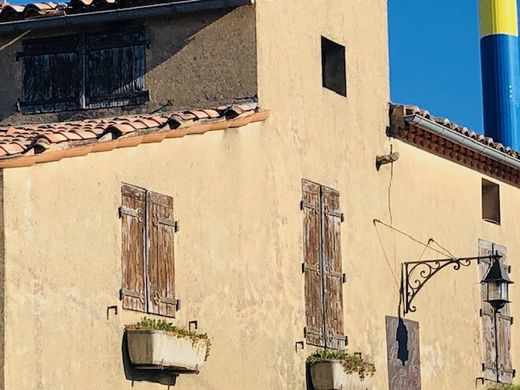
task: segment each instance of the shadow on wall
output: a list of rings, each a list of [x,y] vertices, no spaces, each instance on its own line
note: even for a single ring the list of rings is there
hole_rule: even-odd
[[[242,7],[232,10],[210,11],[178,16],[165,17],[139,21],[100,24],[95,26],[95,31],[106,31],[117,30],[127,27],[145,25],[148,43],[146,58],[145,89],[149,91],[150,102],[138,106],[70,111],[30,115],[22,115],[18,112],[17,101],[22,95],[22,61],[16,61],[17,53],[21,52],[23,39],[74,34],[93,31],[92,26],[61,29],[31,33],[0,51],[0,66],[3,74],[9,77],[0,77],[0,90],[7,92],[0,97],[0,121],[4,124],[39,123],[96,118],[108,116],[154,112],[163,109],[171,110],[213,107],[222,103],[231,103],[245,97],[256,96],[257,90],[255,11],[253,7]],[[0,46],[12,40],[15,36],[0,38]]]
[[[131,363],[127,343],[127,336],[125,331],[122,340],[122,361],[126,379],[132,381],[132,387],[134,381],[145,381],[169,386],[175,386],[178,375],[164,370],[159,370],[153,369],[148,370],[135,368]]]

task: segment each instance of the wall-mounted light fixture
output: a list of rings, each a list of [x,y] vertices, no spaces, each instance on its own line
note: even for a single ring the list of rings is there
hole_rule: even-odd
[[[488,272],[481,282],[488,285],[487,291],[488,291],[487,301],[493,306],[495,310],[500,310],[508,301],[508,286],[513,283],[510,279],[499,254],[495,255],[444,259],[406,262],[402,263],[402,271],[400,292],[401,296],[400,314],[406,315],[407,313],[416,311],[416,306],[412,304],[413,300],[429,279],[446,267],[453,266],[453,270],[458,270],[462,267],[469,267],[473,262],[487,259],[494,261]]]

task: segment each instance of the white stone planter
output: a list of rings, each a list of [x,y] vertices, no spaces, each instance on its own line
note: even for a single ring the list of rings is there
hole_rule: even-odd
[[[151,330],[129,329],[127,331],[128,350],[132,364],[139,366],[148,368],[155,367],[184,371],[199,372],[204,363],[207,349],[206,344],[200,341],[193,342],[190,338],[177,336],[167,332],[159,330]]]
[[[310,369],[312,382],[315,390],[347,390],[347,376],[339,360],[328,360],[326,361],[322,361],[312,364]]]
[[[371,390],[373,386],[373,382],[372,377],[364,378],[362,381],[356,373],[347,376],[339,360],[328,360],[316,363],[311,366],[311,378],[315,390]]]

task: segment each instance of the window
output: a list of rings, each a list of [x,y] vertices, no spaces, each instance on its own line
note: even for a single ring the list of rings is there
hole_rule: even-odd
[[[499,185],[484,179],[482,179],[482,218],[487,221],[493,223],[500,224],[501,219],[500,216],[500,192]]]
[[[171,197],[159,194],[140,188],[125,184],[122,187],[122,205],[119,210],[122,223],[122,281],[121,296],[123,308],[166,316],[174,318],[178,306],[175,298],[174,236],[177,224],[173,219],[173,201]]]
[[[346,96],[346,60],[345,47],[326,38],[322,37],[321,40],[322,62],[322,86],[344,96]]]
[[[339,209],[339,193],[332,189],[303,179],[302,186],[303,195],[301,204],[304,215],[304,256],[303,271],[305,275],[305,289],[306,337],[309,344],[336,349],[344,349],[346,342],[346,338],[343,333],[343,301],[342,286],[344,278],[342,272],[342,267],[340,226],[342,218]]]
[[[21,112],[25,114],[59,111],[133,105],[145,103],[149,97],[144,85],[144,76],[146,68],[146,44],[144,28],[135,28],[126,30],[23,40],[23,51],[17,55],[22,59],[23,71],[23,92],[19,103]]]
[[[511,330],[512,320],[508,303],[497,314],[490,304],[486,302],[487,296],[487,284],[481,283],[481,307],[482,331],[483,353],[483,363],[482,365],[483,375],[487,380],[494,381],[498,381],[502,383],[511,383],[514,375],[514,371],[512,367],[511,350]],[[507,251],[505,247],[488,242],[483,240],[479,240],[479,256],[489,256],[497,253],[502,256],[501,260],[507,265]],[[486,260],[479,261],[480,281],[484,278],[492,264],[492,260]],[[495,340],[499,341],[495,348]],[[497,316],[495,325],[495,315]],[[498,362],[497,359],[497,350],[498,352]]]

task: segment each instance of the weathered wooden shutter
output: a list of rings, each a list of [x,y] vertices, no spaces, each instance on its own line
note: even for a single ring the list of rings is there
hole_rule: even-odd
[[[148,253],[148,281],[149,285],[148,294],[148,311],[152,313],[163,315],[175,318],[176,306],[174,287],[175,270],[174,263],[174,239],[175,225],[173,211],[173,198],[171,197],[151,192],[147,192],[147,226],[149,244]]]
[[[304,253],[305,295],[306,331],[308,344],[319,346],[325,346],[323,300],[322,281],[321,258],[321,196],[320,185],[304,180],[302,183],[302,208],[304,212]]]
[[[19,53],[23,63],[23,89],[20,108],[23,113],[34,113],[77,109],[79,105],[80,87],[80,41],[79,36],[63,36],[56,38],[32,39],[23,41],[23,52]]]
[[[325,326],[326,346],[335,349],[343,349],[346,343],[346,339],[344,335],[343,314],[343,299],[342,286],[343,282],[341,248],[341,214],[339,204],[339,193],[332,189],[326,187],[322,187],[322,232],[324,287]]]
[[[120,208],[120,215],[122,223],[122,283],[121,296],[123,308],[140,311],[145,311],[145,222],[144,218],[145,214],[145,190],[127,185],[122,185],[122,205]]]
[[[494,326],[494,310],[490,304],[486,302],[487,296],[487,288],[486,284],[481,284],[481,308],[482,330],[483,356],[483,376],[487,379],[495,382],[497,378],[496,367],[495,329]],[[492,243],[483,240],[479,240],[479,256],[489,256],[493,255],[493,247]],[[483,259],[479,261],[480,281],[484,278],[488,270],[492,263],[492,260]]]
[[[489,380],[493,381],[497,381],[497,372],[496,339],[498,338],[498,361],[499,370],[498,377],[501,383],[512,383],[513,373],[511,354],[511,329],[512,319],[509,314],[509,305],[507,304],[497,315],[497,329],[495,329],[494,310],[492,306],[486,302],[487,296],[487,285],[481,284],[481,308],[483,343],[483,365],[484,377]],[[490,256],[497,253],[502,256],[502,261],[507,265],[507,251],[505,247],[493,244],[483,240],[479,240],[479,256]],[[480,270],[480,278],[483,279],[491,266],[493,260],[480,260],[479,266]],[[497,336],[494,332],[498,332]]]
[[[86,74],[85,97],[87,107],[92,108],[117,106],[131,104],[140,104],[148,101],[148,94],[145,90],[144,79],[146,68],[146,43],[144,29],[139,28],[116,32],[91,34],[86,37]]]
[[[498,346],[499,372],[499,379],[501,383],[512,383],[514,373],[513,371],[511,355],[511,332],[512,318],[510,315],[510,308],[508,303],[497,314],[497,320]],[[505,247],[498,245],[494,245],[493,250],[503,257],[501,259],[504,264],[508,264],[507,254],[507,250]]]

